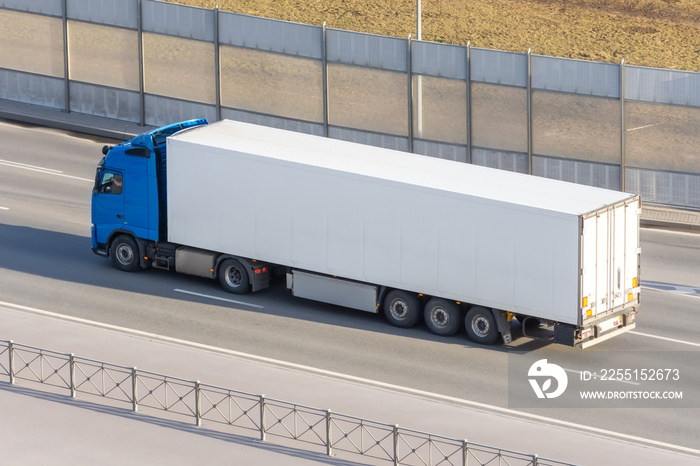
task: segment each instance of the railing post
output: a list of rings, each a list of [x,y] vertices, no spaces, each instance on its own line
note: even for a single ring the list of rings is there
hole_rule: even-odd
[[[132,408],[134,412],[138,412],[138,403],[137,380],[137,367],[133,367],[132,370]]]
[[[471,81],[471,42],[468,40],[466,48],[466,121],[467,143],[467,163],[472,163],[472,98],[471,94],[472,90]]]
[[[330,409],[326,411],[326,415],[325,419],[326,423],[326,450],[327,456],[332,456],[332,434],[331,413]]]
[[[462,466],[467,466],[468,462],[468,443],[466,439],[465,438],[462,442]]]
[[[14,384],[15,382],[14,371],[14,344],[12,340],[10,340],[9,343],[8,348],[9,362],[8,366],[9,374],[10,384]]]
[[[626,132],[625,121],[625,60],[623,58],[620,64],[620,111],[620,186],[620,190],[624,192],[626,188],[626,145],[625,136]]]
[[[529,48],[527,52],[527,86],[526,91],[527,95],[526,97],[527,101],[526,105],[527,123],[527,146],[528,168],[528,174],[533,175],[533,122],[532,99],[532,57],[531,48]]]
[[[266,438],[265,414],[265,394],[260,395],[260,440],[265,442]]]
[[[66,113],[70,113],[70,65],[69,42],[68,25],[67,4],[67,0],[63,0],[62,3],[63,45],[64,71],[64,110]]]
[[[75,356],[72,352],[69,356],[69,360],[70,382],[70,389],[72,398],[76,398],[76,394],[75,371]]]
[[[416,133],[419,138],[423,138],[423,113],[422,96],[423,92],[422,79],[422,75],[419,74],[416,78],[416,100],[415,98],[416,110],[415,114],[416,123],[415,134],[412,130],[409,134],[410,136],[410,152],[414,152],[414,140]],[[421,0],[417,0],[416,11],[417,18],[416,23],[416,41],[422,41],[422,13]],[[409,37],[408,64],[408,69],[409,81],[412,85],[413,78],[412,63],[412,48],[410,36]],[[411,87],[409,97],[410,113],[410,118],[409,122],[412,128],[413,123],[412,106],[413,93]]]
[[[534,454],[532,458],[533,460],[532,465],[534,466],[538,466],[538,455],[536,454]]]
[[[397,424],[393,426],[393,447],[394,465],[397,466],[399,465],[399,435],[398,431],[399,427],[398,424]]]
[[[197,427],[201,427],[201,409],[200,386],[200,381],[195,381],[195,415],[196,421],[195,423]]]
[[[407,41],[407,80],[408,120],[408,152],[414,152],[414,139],[413,116],[413,93],[412,70],[411,56],[412,54],[412,35],[409,33]],[[419,115],[419,109],[417,109],[417,114]]]
[[[216,115],[217,121],[221,120],[222,115],[221,110],[221,77],[220,54],[219,8],[219,4],[217,3],[214,10],[214,31],[215,61],[215,83],[216,105]]]
[[[144,56],[143,31],[143,13],[142,0],[137,0],[137,5],[138,47],[139,84],[139,123],[142,127],[146,125],[145,107],[145,97]]]
[[[324,137],[329,137],[329,110],[328,87],[328,72],[327,49],[327,22],[324,21],[322,29],[322,89],[323,111],[323,123]]]

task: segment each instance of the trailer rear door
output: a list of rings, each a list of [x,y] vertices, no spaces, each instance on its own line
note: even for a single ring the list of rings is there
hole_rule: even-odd
[[[609,207],[584,217],[581,245],[582,252],[581,303],[581,318],[582,322],[600,317],[632,302],[639,303],[639,220],[640,205],[639,198],[635,197],[624,203]]]

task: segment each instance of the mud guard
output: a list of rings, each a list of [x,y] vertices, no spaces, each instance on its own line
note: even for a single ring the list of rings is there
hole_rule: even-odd
[[[496,320],[498,330],[502,337],[505,344],[509,344],[512,340],[511,329],[511,323],[508,317],[508,312],[496,309],[492,309],[492,311]]]

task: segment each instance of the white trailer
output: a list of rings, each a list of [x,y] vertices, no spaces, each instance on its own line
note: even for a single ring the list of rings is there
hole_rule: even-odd
[[[251,276],[240,286],[241,273],[251,275],[254,263],[284,266],[293,295],[371,312],[383,311],[391,324],[408,328],[423,318],[430,329],[439,334],[453,334],[465,323],[471,339],[492,344],[500,334],[509,343],[511,319],[543,321],[553,326],[555,341],[586,347],[632,328],[640,296],[639,196],[331,139],[231,121],[222,121],[177,133],[167,139],[167,201],[168,241],[179,246],[183,256],[181,271],[218,278],[232,292],[248,292]],[[204,257],[204,266],[188,266],[193,257]]]

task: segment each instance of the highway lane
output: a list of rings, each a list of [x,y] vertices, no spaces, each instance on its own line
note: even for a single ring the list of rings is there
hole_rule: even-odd
[[[9,209],[8,214],[0,220],[4,223],[13,219],[23,225],[81,235],[89,235],[90,215],[90,188],[93,182],[96,165],[102,157],[100,149],[106,142],[97,142],[87,138],[49,129],[0,122],[0,137],[3,142],[0,146],[0,206]]]
[[[682,285],[700,287],[700,269],[698,262],[700,255],[700,235],[696,233],[677,232],[664,230],[642,229],[642,281],[654,281]],[[668,264],[674,264],[670,268]]]
[[[153,269],[130,275],[113,269],[108,261],[91,253],[89,235],[89,210],[91,181],[105,141],[95,141],[49,130],[18,127],[0,123],[0,137],[6,142],[0,150],[0,180],[0,212],[0,300],[310,366],[499,406],[507,406],[507,354],[512,351],[575,353],[574,349],[518,338],[508,347],[481,347],[470,342],[463,333],[447,339],[434,336],[421,326],[406,331],[388,326],[381,317],[290,297],[282,283],[264,292],[243,296],[225,294],[215,282]],[[696,448],[700,428],[698,409],[576,410],[529,410],[542,415]],[[643,279],[686,285],[700,285],[696,264],[700,261],[700,236],[644,229],[643,234]],[[693,320],[700,308],[698,298],[645,289],[638,331],[691,342],[696,341]],[[698,351],[697,347],[635,335],[622,335],[589,351]],[[259,307],[231,303],[225,299],[246,302]],[[56,154],[67,154],[65,161]],[[186,294],[179,289],[202,295]]]

